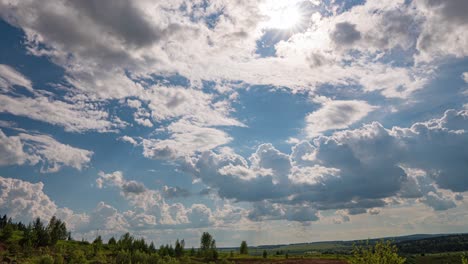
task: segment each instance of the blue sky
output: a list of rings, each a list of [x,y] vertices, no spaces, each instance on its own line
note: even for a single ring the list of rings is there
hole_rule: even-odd
[[[284,1],[266,0],[238,2],[218,0],[197,2],[185,0],[167,2],[161,1],[6,1],[0,1],[0,213],[27,222],[37,216],[48,220],[53,214],[64,219],[76,238],[93,239],[97,232],[107,238],[129,232],[163,244],[184,237],[189,245],[197,245],[200,234],[205,231],[213,233],[219,246],[235,246],[245,239],[251,244],[267,244],[362,238],[420,233],[466,232],[468,216],[467,190],[468,126],[468,33],[467,4],[465,0],[443,1]]]

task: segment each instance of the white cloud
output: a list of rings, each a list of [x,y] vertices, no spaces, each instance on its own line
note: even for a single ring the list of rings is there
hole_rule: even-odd
[[[41,172],[56,172],[64,166],[68,166],[80,170],[90,162],[94,152],[74,147],[59,142],[47,135],[37,134],[31,134],[21,133],[15,136],[8,137],[0,129],[0,140],[2,143],[0,149],[1,156],[0,161],[0,165],[12,165],[16,164],[21,165],[27,163],[31,165],[34,165],[40,162],[42,165]]]
[[[31,81],[19,72],[17,71],[13,68],[9,66],[4,64],[0,64],[0,89],[12,89],[12,86],[15,85],[21,86],[26,88],[31,91],[33,90]]]
[[[65,68],[69,82],[93,98],[124,98],[130,96],[138,97],[144,91],[140,84],[132,80],[157,74],[166,75],[177,73],[188,78],[193,86],[201,86],[202,80],[223,81],[241,81],[252,84],[263,84],[289,88],[295,90],[313,90],[321,84],[357,84],[373,67],[380,67],[370,59],[365,59],[368,52],[386,51],[400,46],[407,50],[413,46],[415,37],[412,32],[417,29],[417,23],[410,18],[414,12],[403,1],[381,2],[368,2],[336,16],[328,16],[320,19],[316,16],[308,29],[276,45],[277,57],[263,58],[256,55],[257,41],[262,37],[271,14],[263,12],[271,9],[276,2],[246,1],[235,4],[228,1],[211,1],[205,6],[179,1],[173,3],[120,1],[118,5],[107,8],[108,16],[99,16],[86,4],[66,4],[53,0],[49,0],[40,5],[30,0],[5,4],[1,15],[9,22],[25,30],[32,54],[49,56],[58,64]],[[353,25],[354,41],[349,46],[365,52],[361,66],[354,64],[346,66],[341,62],[350,58],[343,55],[341,50],[333,50],[331,44],[337,25]],[[123,13],[127,21],[135,21],[132,26],[124,25],[112,18]],[[303,58],[312,58],[324,67],[310,69],[311,63]],[[339,32],[344,36],[350,33],[350,28],[345,28]],[[146,36],[134,32],[151,32]],[[402,85],[411,85],[406,80],[402,80]],[[45,44],[47,51],[37,44]],[[212,15],[220,15],[214,21]],[[107,4],[98,3],[102,8]],[[354,63],[360,58],[353,58]]]
[[[417,56],[418,61],[428,62],[447,56],[463,57],[468,55],[468,48],[466,44],[468,41],[468,20],[465,15],[468,11],[468,6],[467,2],[463,0],[443,1],[418,0],[412,3],[419,11],[424,20],[423,26],[417,41],[417,47],[420,52]]]
[[[318,110],[307,115],[306,120],[307,125],[305,129],[307,134],[311,138],[317,136],[326,131],[336,129],[344,129],[367,116],[368,113],[376,109],[376,107],[371,105],[364,101],[351,101],[330,100],[322,102],[322,107]]]
[[[169,139],[143,139],[142,144],[144,149],[143,154],[145,157],[157,159],[173,159],[193,155],[195,153],[213,149],[219,146],[229,143],[232,139],[227,133],[215,128],[197,126],[185,120],[181,120],[168,125],[167,130],[170,134]]]
[[[94,152],[73,147],[59,142],[47,135],[31,135],[22,133],[18,135],[21,140],[29,151],[40,158],[44,165],[41,171],[46,172],[56,172],[63,166],[68,166],[80,170],[90,162]]]
[[[187,89],[179,87],[168,87],[156,86],[147,90],[142,98],[149,101],[148,107],[152,112],[151,116],[156,121],[170,120],[175,118],[182,117],[189,120],[193,123],[200,126],[244,126],[241,122],[229,117],[231,110],[229,103],[225,101],[216,101],[214,96],[195,89]]]
[[[118,128],[124,125],[120,123],[110,121],[109,113],[90,103],[82,102],[67,103],[63,101],[55,100],[40,96],[35,98],[21,97],[13,97],[0,94],[0,112],[8,113],[14,115],[27,117],[39,121],[44,122],[63,127],[66,131],[75,132],[80,132],[92,130],[102,132],[114,131]]]
[[[28,161],[28,154],[24,152],[22,143],[19,137],[9,137],[4,134],[2,130],[0,130],[0,165],[4,166],[7,165],[12,165],[16,164],[21,165]]]
[[[138,142],[133,138],[129,136],[125,135],[119,138],[119,139],[124,142],[130,143],[131,145],[136,146],[138,145]]]
[[[13,219],[25,223],[27,223],[37,217],[47,220],[57,211],[57,206],[43,191],[44,184],[42,182],[32,183],[16,179],[0,177],[0,189],[2,190],[0,194],[0,208],[2,213],[6,214]]]

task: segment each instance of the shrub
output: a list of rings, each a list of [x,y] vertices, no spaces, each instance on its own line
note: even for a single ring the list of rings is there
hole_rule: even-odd
[[[463,254],[461,257],[461,263],[464,264],[468,264],[468,259],[466,255],[467,254]]]
[[[54,264],[54,260],[52,256],[48,255],[44,255],[39,258],[37,263],[40,264]]]
[[[80,264],[87,263],[87,261],[84,252],[81,250],[74,250],[71,254],[69,263],[72,264]]]
[[[370,246],[362,247],[364,246],[354,246],[353,251],[353,256],[350,258],[349,263],[354,264],[378,264],[382,263],[389,264],[401,264],[405,263],[406,259],[398,255],[396,246],[392,245],[390,241],[385,242],[380,240],[374,247]]]

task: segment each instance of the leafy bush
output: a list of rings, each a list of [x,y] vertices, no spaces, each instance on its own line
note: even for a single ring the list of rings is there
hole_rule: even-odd
[[[39,258],[37,263],[40,264],[54,264],[54,260],[52,256],[48,255],[44,255]]]
[[[468,264],[468,259],[466,255],[467,254],[463,254],[461,257],[461,260],[462,264]]]
[[[398,255],[396,246],[392,245],[390,241],[385,242],[380,240],[374,247],[366,245],[366,247],[360,246],[354,246],[353,251],[353,256],[350,258],[349,263],[354,264],[379,264],[383,263],[388,264],[401,264],[405,263],[406,259]]]
[[[72,264],[82,264],[87,263],[87,261],[84,252],[81,250],[74,250],[71,255],[69,263]]]

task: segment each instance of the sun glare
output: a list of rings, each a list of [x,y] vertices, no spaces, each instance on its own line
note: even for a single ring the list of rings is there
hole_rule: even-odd
[[[294,28],[295,26],[299,24],[301,16],[300,12],[297,6],[295,4],[283,5],[277,5],[271,6],[266,10],[266,14],[269,19],[267,23],[266,22],[266,27],[274,29],[280,29],[285,30]]]

